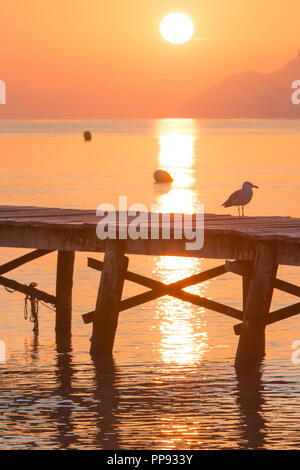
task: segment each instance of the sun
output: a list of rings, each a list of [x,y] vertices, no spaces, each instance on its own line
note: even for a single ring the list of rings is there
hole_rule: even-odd
[[[164,39],[172,43],[177,44],[183,43],[191,39],[193,35],[194,31],[194,25],[191,19],[186,15],[182,13],[173,13],[168,15],[161,21],[160,28],[160,32]]]

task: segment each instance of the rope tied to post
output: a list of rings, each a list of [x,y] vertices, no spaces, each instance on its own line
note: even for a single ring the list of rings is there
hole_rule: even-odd
[[[33,331],[37,332],[39,328],[38,314],[39,312],[39,303],[46,307],[52,311],[56,311],[55,308],[48,305],[41,300],[40,300],[38,296],[42,291],[38,291],[38,294],[35,290],[38,285],[38,282],[32,282],[29,284],[22,284],[22,288],[26,288],[25,290],[26,294],[24,304],[24,316],[25,320],[29,319],[30,322],[34,323]],[[5,290],[10,293],[14,293],[19,291],[18,289],[10,288],[4,285]],[[21,293],[24,293],[24,290],[22,289]],[[55,302],[50,302],[54,305],[55,305]]]
[[[36,282],[32,282],[28,285],[29,289],[29,290],[25,297],[24,306],[24,316],[25,320],[29,319],[30,322],[34,323],[34,326],[33,331],[38,331],[39,327],[38,310],[39,312],[39,301],[31,290],[32,287],[37,287],[38,284]],[[28,302],[30,305],[30,313],[29,315],[29,311]]]

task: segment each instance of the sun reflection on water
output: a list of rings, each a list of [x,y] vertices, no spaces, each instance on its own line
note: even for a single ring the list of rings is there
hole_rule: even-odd
[[[196,137],[196,126],[193,119],[166,119],[157,121],[157,134],[159,141],[158,167],[163,169],[169,172],[174,180],[167,193],[158,195],[157,202],[162,212],[180,212],[193,213],[197,202],[197,193],[193,188],[195,183],[194,170],[194,166],[195,154],[194,150]]]
[[[158,299],[156,306],[156,313],[159,320],[160,338],[159,351],[163,362],[188,366],[198,362],[200,360],[207,348],[207,333],[205,328],[206,322],[202,316],[204,309],[190,304],[173,297],[165,296]],[[165,256],[155,258],[155,268],[154,273],[159,277],[162,282],[169,284],[178,280],[189,276],[196,272],[201,271],[202,259]],[[184,289],[204,297],[208,283],[204,283]]]
[[[198,201],[198,195],[193,187],[195,183],[194,172],[195,153],[194,151],[196,136],[194,120],[171,119],[159,121],[157,131],[159,142],[158,166],[171,174],[174,180],[167,194],[157,194],[156,202],[162,212],[175,212],[194,213],[195,205]],[[157,300],[156,310],[159,321],[160,337],[159,351],[163,362],[180,366],[189,366],[199,361],[207,348],[207,332],[205,327],[206,323],[202,317],[203,309],[169,296],[164,296]],[[161,281],[168,284],[189,276],[201,270],[202,259],[163,256],[156,258],[154,271]],[[191,287],[186,290],[203,296],[208,283]]]

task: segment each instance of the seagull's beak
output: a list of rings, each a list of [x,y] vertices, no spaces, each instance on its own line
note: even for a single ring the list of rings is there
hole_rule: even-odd
[[[256,188],[259,189],[259,187],[255,185],[252,184],[252,188]]]

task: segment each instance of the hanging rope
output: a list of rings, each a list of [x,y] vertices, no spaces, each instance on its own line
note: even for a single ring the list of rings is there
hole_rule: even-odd
[[[29,291],[26,295],[25,299],[24,308],[24,316],[25,320],[29,319],[30,322],[34,323],[34,326],[33,331],[38,331],[39,325],[38,316],[39,306],[39,302],[32,292]],[[38,283],[34,282],[32,282],[28,285],[29,289],[32,287],[36,287]],[[30,303],[30,315],[29,312],[28,303]]]
[[[36,282],[32,282],[26,287],[29,287],[29,292],[26,294],[24,302],[24,316],[25,320],[29,319],[30,322],[34,323],[33,331],[38,332],[39,326],[39,321],[38,317],[39,309],[39,301],[34,295],[30,288],[33,287],[37,287],[38,284]],[[57,311],[54,308],[41,301],[40,302],[42,305],[53,311]],[[5,286],[3,286],[7,292],[12,293],[17,292],[13,289],[10,289]]]

